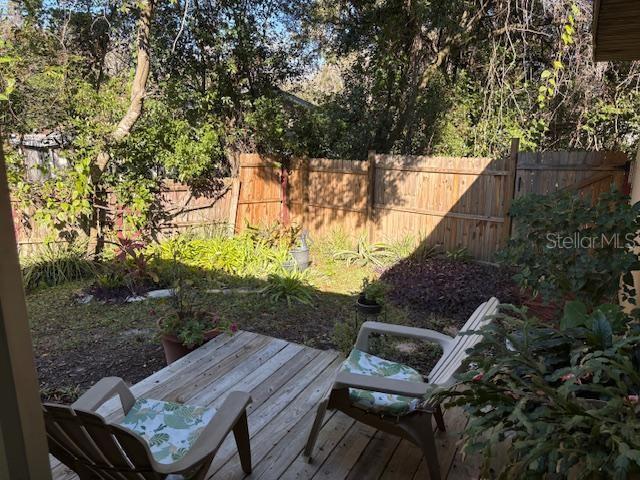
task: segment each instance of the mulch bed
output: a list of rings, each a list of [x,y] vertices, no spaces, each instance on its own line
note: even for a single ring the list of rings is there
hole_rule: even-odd
[[[479,305],[493,296],[497,297],[501,303],[517,303],[520,299],[517,286],[512,279],[513,272],[506,268],[482,263],[451,260],[444,257],[434,257],[424,260],[409,257],[395,264],[382,274],[381,279],[390,286],[388,296],[391,302],[398,306],[406,307],[416,316],[423,316],[428,313],[446,317],[455,321],[460,328]]]
[[[119,335],[114,335],[110,332],[103,334],[94,331],[82,345],[77,346],[73,349],[58,351],[54,348],[50,349],[50,353],[36,355],[36,364],[40,381],[42,401],[51,401],[61,403],[70,403],[100,379],[107,376],[117,376],[125,379],[128,383],[133,384],[140,381],[166,366],[163,350],[159,343],[148,340],[152,333],[144,331],[126,331]]]

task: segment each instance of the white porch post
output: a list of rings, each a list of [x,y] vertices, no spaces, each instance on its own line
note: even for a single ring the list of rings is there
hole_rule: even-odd
[[[30,333],[15,237],[5,165],[0,142],[0,478],[15,480],[49,480],[51,476],[46,439]]]

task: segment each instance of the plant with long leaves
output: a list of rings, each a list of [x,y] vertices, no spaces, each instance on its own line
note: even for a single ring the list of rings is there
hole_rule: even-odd
[[[388,244],[380,242],[376,243],[369,243],[364,236],[360,236],[354,249],[339,250],[333,254],[334,259],[344,261],[349,265],[358,265],[360,266],[373,265],[381,267],[397,258]]]
[[[285,301],[290,308],[295,303],[312,306],[315,295],[312,288],[307,281],[304,274],[298,271],[294,271],[282,275],[276,274],[270,274],[267,280],[267,284],[258,292],[266,296],[274,303]]]

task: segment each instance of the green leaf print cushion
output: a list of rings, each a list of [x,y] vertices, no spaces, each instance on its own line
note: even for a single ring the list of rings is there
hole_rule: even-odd
[[[348,357],[341,366],[341,370],[351,373],[424,383],[422,375],[412,368],[402,364],[386,360],[359,350],[353,349]],[[420,403],[421,399],[399,395],[349,388],[350,401],[356,406],[372,412],[397,416],[406,414],[416,409]]]
[[[207,409],[207,408],[148,399],[139,399],[120,423],[121,426],[128,428],[140,435],[147,441],[154,459],[160,463],[172,463],[182,458],[195,442],[203,430],[216,413],[215,409]]]

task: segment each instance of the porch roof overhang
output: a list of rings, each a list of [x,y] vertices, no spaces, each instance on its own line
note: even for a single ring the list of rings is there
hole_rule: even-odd
[[[640,0],[594,0],[592,33],[593,39],[593,53],[595,61],[625,61],[640,60]]]

